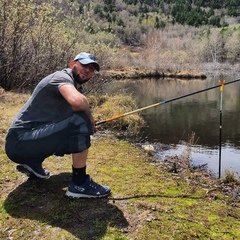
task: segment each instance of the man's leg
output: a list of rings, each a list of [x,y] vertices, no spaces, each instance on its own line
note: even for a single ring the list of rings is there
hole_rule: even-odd
[[[102,186],[96,183],[91,179],[89,175],[86,174],[86,166],[88,151],[88,149],[78,153],[73,153],[72,156],[72,169],[73,171],[72,180],[69,185],[68,190],[65,195],[72,198],[93,198],[106,197],[110,192],[110,188],[107,186]]]
[[[43,160],[44,161],[45,157],[37,153],[39,149],[39,144],[41,147],[41,141],[40,143],[33,140],[27,140],[25,141],[23,137],[21,132],[19,133],[12,130],[8,132],[6,139],[6,143],[5,147],[6,153],[10,159],[14,162],[18,164],[16,168],[19,171],[26,174],[31,178],[37,178],[46,179],[50,177],[50,172],[43,168],[42,165]]]
[[[30,161],[32,162],[26,163],[21,164],[21,163],[16,166],[16,169],[20,172],[25,174],[31,178],[46,179],[48,179],[50,176],[50,172],[42,167],[42,163],[38,161]]]
[[[84,114],[79,113],[59,122],[41,126],[27,130],[23,129],[10,129],[7,135],[5,147],[6,153],[10,159],[16,163],[18,163],[17,170],[31,176],[34,175],[39,178],[50,178],[50,172],[42,168],[42,163],[48,156],[55,155],[62,156],[65,154],[69,154],[77,151],[81,152],[85,150],[90,146],[89,133],[91,129]],[[86,159],[87,153],[85,157],[80,157],[77,159]]]
[[[67,196],[76,198],[85,197],[102,197],[107,196],[110,192],[110,188],[108,187],[97,184],[86,174],[86,164],[88,152],[88,148],[90,147],[90,136],[92,133],[92,125],[85,113],[79,112],[60,122],[22,132],[12,129],[7,135],[5,149],[8,156],[14,162],[27,165],[37,173],[39,167],[42,168],[42,161],[46,158],[51,155],[63,156],[65,154],[72,154],[73,177],[66,194]],[[36,161],[36,159],[41,159],[41,161]],[[38,163],[38,166],[34,165]]]
[[[88,149],[85,150],[79,153],[73,153],[72,156],[72,163],[74,168],[81,168],[86,166],[87,159],[88,153]]]
[[[85,183],[87,175],[86,174],[86,164],[88,152],[88,149],[82,152],[78,153],[73,153],[72,156],[72,168],[73,174],[72,179],[75,184],[80,185],[84,183]]]

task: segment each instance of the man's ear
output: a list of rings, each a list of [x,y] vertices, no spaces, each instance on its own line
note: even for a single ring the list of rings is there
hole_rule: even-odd
[[[69,63],[69,66],[72,70],[75,63],[74,59],[73,61],[72,59]]]

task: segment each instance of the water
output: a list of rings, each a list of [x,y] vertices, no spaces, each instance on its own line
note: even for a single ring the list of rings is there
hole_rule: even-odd
[[[185,145],[180,142],[188,140],[193,131],[195,134],[195,143],[192,148],[192,161],[194,165],[204,164],[207,163],[209,169],[217,176],[219,175],[219,143],[220,121],[220,93],[219,88],[211,90],[168,103],[152,108],[143,111],[142,114],[146,122],[146,127],[142,129],[141,134],[146,141],[154,145],[165,144],[170,147],[166,150],[162,150],[156,153],[157,159],[163,159],[168,155],[180,155]],[[211,87],[217,85],[219,80],[231,81],[240,78],[235,76],[221,76],[217,78],[209,77],[205,80],[194,79],[190,80],[172,79],[148,79],[126,80],[118,80],[109,84],[107,91],[116,92],[126,92],[132,94],[137,100],[139,108],[144,107],[159,102]],[[224,87],[223,93],[222,118],[221,171],[221,176],[223,176],[226,169],[236,173],[236,176],[240,176],[240,81]]]

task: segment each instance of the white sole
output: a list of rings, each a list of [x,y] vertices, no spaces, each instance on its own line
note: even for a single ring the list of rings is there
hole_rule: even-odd
[[[20,164],[17,166],[17,170],[21,172],[26,174],[31,173],[35,175],[37,177],[42,179],[46,179],[50,178],[50,174],[46,176],[43,176],[34,171],[34,170],[27,165],[25,164]],[[24,169],[20,169],[18,168],[19,166],[23,168]],[[25,168],[25,172],[24,170]]]
[[[97,196],[95,195],[89,195],[77,193],[73,193],[69,191],[67,191],[65,195],[70,198],[79,198],[77,199],[82,198],[102,198],[107,197],[110,193],[111,192],[105,193],[107,194]]]

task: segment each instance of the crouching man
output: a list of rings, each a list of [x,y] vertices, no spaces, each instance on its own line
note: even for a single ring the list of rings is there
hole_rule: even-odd
[[[14,119],[8,131],[6,138],[5,150],[7,155],[13,162],[17,163],[17,170],[34,176],[38,178],[46,179],[50,177],[50,172],[43,168],[42,164],[45,159],[51,155],[62,156],[65,154],[72,154],[72,177],[66,195],[73,198],[95,198],[108,196],[111,189],[107,186],[102,186],[94,182],[92,178],[86,173],[86,165],[89,146],[90,148],[90,137],[96,130],[93,117],[90,111],[88,100],[81,92],[82,84],[90,80],[93,76],[95,72],[100,70],[100,66],[93,55],[85,52],[80,52],[69,64],[70,67],[53,73],[42,79],[36,87],[32,95]]]

